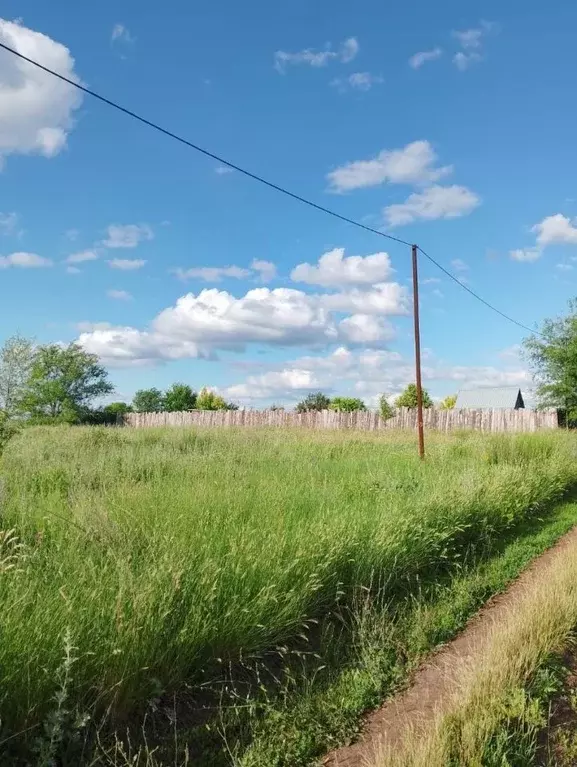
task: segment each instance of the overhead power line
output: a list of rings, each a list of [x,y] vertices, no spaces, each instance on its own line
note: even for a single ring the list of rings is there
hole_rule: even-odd
[[[543,334],[536,330],[532,329],[516,320],[503,312],[487,301],[465,284],[427,253],[419,246],[417,246],[418,250],[432,263],[446,275],[471,295],[487,307],[505,319],[532,334],[543,335]]]
[[[0,48],[85,93],[147,126],[198,152],[282,194],[330,216],[358,228],[400,244],[412,247],[412,243],[369,226],[316,203],[235,164],[216,154],[196,144],[83,85],[51,69],[5,44],[0,41]],[[469,288],[450,272],[418,246],[420,252],[451,279],[491,310],[495,312],[505,319],[531,333],[541,334],[531,329],[502,312]]]

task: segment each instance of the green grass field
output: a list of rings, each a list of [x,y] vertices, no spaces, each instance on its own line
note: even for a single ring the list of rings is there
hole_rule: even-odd
[[[354,634],[369,597],[382,605],[409,605],[431,584],[466,567],[521,525],[537,522],[577,481],[577,442],[563,432],[513,437],[482,437],[469,434],[429,437],[427,462],[417,460],[413,435],[278,431],[131,430],[65,427],[28,429],[8,443],[0,463],[0,753],[8,764],[176,764],[175,760],[155,762],[148,745],[142,761],[128,759],[125,732],[160,711],[170,723],[184,700],[220,702],[215,721],[226,719],[224,700],[237,699],[239,711],[254,708],[255,690],[268,699],[300,686],[288,680],[300,662],[309,694],[318,694],[309,670],[320,646],[329,666],[344,662],[340,650],[331,656],[339,622]],[[220,739],[220,727],[211,725],[205,746],[199,745],[205,763],[222,764],[236,744]],[[195,733],[208,716],[205,712],[182,725]],[[103,757],[111,737],[123,740],[107,763]],[[230,736],[251,742],[244,726]],[[303,760],[316,749],[314,743],[302,747]],[[271,681],[282,675],[276,691]],[[216,752],[211,763],[205,750]]]

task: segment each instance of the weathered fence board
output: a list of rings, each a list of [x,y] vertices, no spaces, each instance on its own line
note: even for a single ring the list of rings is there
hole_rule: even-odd
[[[132,427],[181,426],[219,427],[303,427],[313,429],[352,429],[370,431],[386,429],[416,429],[416,410],[404,408],[397,410],[394,417],[384,420],[374,411],[358,411],[351,413],[341,413],[333,411],[316,411],[300,414],[289,411],[268,410],[206,411],[147,413],[128,413],[123,418],[124,425]],[[544,429],[555,429],[558,425],[556,410],[537,411],[520,409],[466,410],[441,410],[432,408],[424,410],[424,427],[429,430],[448,431],[459,429],[470,429],[486,432],[531,432]]]

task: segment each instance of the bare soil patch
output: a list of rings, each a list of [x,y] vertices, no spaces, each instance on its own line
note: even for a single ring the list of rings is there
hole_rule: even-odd
[[[469,662],[482,655],[492,628],[505,620],[510,609],[521,596],[547,575],[549,566],[560,557],[565,557],[570,549],[577,551],[577,526],[564,536],[549,550],[537,558],[517,580],[505,591],[489,600],[483,608],[471,619],[461,634],[434,653],[414,674],[407,689],[388,700],[378,709],[367,716],[359,740],[353,744],[336,749],[325,756],[321,763],[326,767],[361,767],[371,761],[382,747],[400,748],[409,727],[422,727],[432,720],[437,713],[443,713],[450,704],[452,694],[458,683],[456,675],[463,662]]]

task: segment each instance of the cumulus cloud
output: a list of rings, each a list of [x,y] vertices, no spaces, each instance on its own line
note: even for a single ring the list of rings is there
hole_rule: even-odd
[[[395,336],[395,332],[392,324],[383,318],[368,314],[356,314],[342,320],[339,324],[340,334],[342,340],[354,345],[379,345],[385,342],[390,342]]]
[[[277,272],[275,264],[269,261],[260,259],[253,259],[250,266],[252,270],[258,274],[258,279],[263,283],[267,283],[275,279]]]
[[[33,253],[25,252],[16,252],[6,256],[0,256],[0,267],[1,269],[13,267],[20,268],[41,268],[53,266],[53,262],[49,259]]]
[[[542,249],[535,247],[530,248],[520,249],[511,250],[509,255],[511,259],[519,262],[532,262],[538,260],[542,254]]]
[[[409,58],[409,66],[414,69],[420,69],[425,63],[439,59],[442,55],[442,50],[439,46],[431,50],[418,52]]]
[[[66,263],[73,264],[85,262],[94,260],[98,259],[98,251],[91,249],[87,250],[81,251],[72,254],[66,258]]]
[[[332,61],[338,61],[342,63],[348,63],[354,59],[357,55],[359,50],[359,44],[355,37],[351,37],[344,41],[338,49],[334,50],[329,42],[323,50],[317,51],[310,49],[305,49],[297,52],[291,53],[279,50],[275,53],[274,64],[276,70],[281,74],[286,73],[287,67],[291,65],[298,65],[305,64],[317,68],[323,67]]]
[[[147,263],[146,260],[138,259],[120,259],[117,258],[109,260],[107,262],[111,268],[121,270],[127,271],[131,271],[136,270],[141,268]]]
[[[533,227],[531,231],[537,234],[537,244],[543,247],[552,244],[577,244],[577,228],[574,223],[567,217],[559,213],[547,217]]]
[[[467,263],[461,259],[458,258],[451,261],[451,265],[455,271],[459,271],[461,272],[466,271],[470,268]]]
[[[218,175],[225,175],[230,174],[234,172],[234,169],[228,166],[222,165],[215,167],[215,173]]]
[[[350,162],[330,172],[327,176],[330,189],[335,192],[345,192],[361,188],[376,186],[385,183],[419,185],[427,185],[451,173],[453,166],[436,167],[437,156],[430,143],[424,139],[410,143],[401,149],[382,150],[375,158]]]
[[[261,282],[265,283],[270,281],[276,277],[276,267],[272,262],[258,259],[253,259],[250,265],[250,269],[233,265],[222,267],[195,267],[187,269],[180,268],[173,270],[180,280],[197,279],[207,282],[217,283],[226,278],[233,279],[247,279],[251,277],[255,277]]]
[[[428,220],[457,218],[468,214],[480,204],[480,197],[466,187],[457,185],[447,186],[433,185],[422,192],[411,194],[404,203],[394,204],[385,208],[384,213],[386,223],[390,226],[396,226],[405,225],[420,219]]]
[[[112,299],[119,300],[127,301],[133,299],[132,295],[128,292],[124,290],[111,289],[107,291],[107,296]]]
[[[392,271],[389,255],[385,252],[381,252],[366,256],[351,256],[345,257],[345,248],[336,248],[320,256],[318,264],[314,265],[307,263],[298,264],[291,272],[291,279],[296,282],[326,286],[357,285],[370,285],[376,282],[383,282],[391,275]]]
[[[234,265],[225,267],[199,267],[191,268],[186,270],[182,269],[176,269],[175,273],[181,280],[194,279],[199,279],[208,282],[219,282],[224,278],[243,279],[248,277],[252,273],[248,270]]]
[[[347,292],[324,295],[308,294],[298,290],[285,288],[270,289],[264,287],[251,290],[239,298],[215,288],[202,290],[198,295],[189,293],[179,298],[175,304],[159,313],[144,331],[129,327],[119,328],[108,325],[83,326],[81,342],[89,351],[99,354],[106,364],[142,364],[161,360],[214,355],[217,350],[242,351],[248,344],[255,343],[273,346],[292,346],[325,347],[334,343],[364,344],[368,346],[383,346],[394,334],[393,328],[382,316],[389,314],[405,314],[407,309],[408,297],[405,289],[395,283],[383,283],[365,291],[355,288]]]
[[[369,91],[375,85],[383,84],[384,80],[381,75],[375,75],[369,72],[356,72],[344,78],[336,78],[332,80],[330,84],[342,92],[349,90]]]
[[[76,341],[88,352],[97,355],[107,365],[111,367],[137,367],[163,361],[205,356],[195,343],[189,343],[180,339],[174,340],[153,332],[141,331],[131,327],[114,327],[102,322],[92,326],[85,324],[83,330]]]
[[[521,262],[532,262],[538,260],[542,255],[545,248],[551,245],[559,244],[564,245],[577,245],[577,232],[576,219],[572,220],[560,212],[546,217],[530,229],[536,236],[536,246],[511,250],[509,254],[511,259]]]
[[[395,315],[400,316],[408,314],[410,306],[410,299],[406,288],[395,282],[384,282],[372,285],[370,289],[363,289],[355,287],[336,293],[319,295],[318,299],[323,306],[331,311],[383,315]]]
[[[4,50],[0,50],[0,134],[0,161],[12,154],[37,154],[47,157],[54,157],[65,147],[68,135],[73,127],[73,112],[81,105],[82,93],[76,89]],[[47,36],[26,27],[19,23],[0,19],[0,41],[12,48],[58,72],[75,82],[81,82],[74,70],[74,60],[66,47]]]
[[[154,235],[149,225],[145,224],[136,225],[136,224],[121,225],[117,224],[112,224],[107,227],[107,237],[102,244],[106,247],[111,249],[124,248],[135,248],[140,242],[152,240]]]

